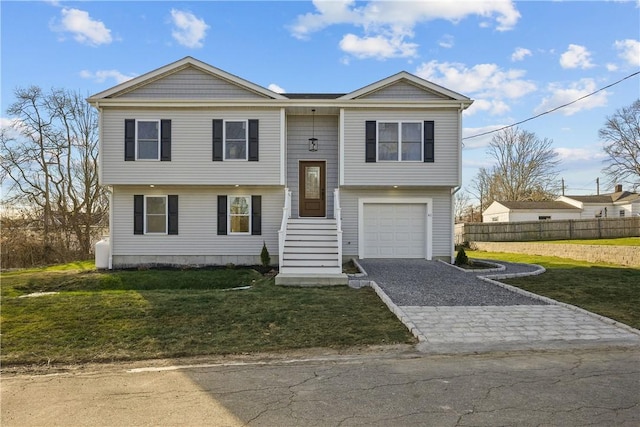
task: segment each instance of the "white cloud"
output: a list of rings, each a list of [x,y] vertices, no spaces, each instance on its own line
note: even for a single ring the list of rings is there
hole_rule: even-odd
[[[472,15],[488,19],[498,31],[511,30],[521,17],[511,0],[500,0],[487,2],[399,1],[370,1],[366,3],[357,3],[353,0],[314,0],[315,12],[299,15],[290,27],[293,36],[304,40],[311,34],[333,25],[348,24],[362,28],[364,35],[346,34],[339,45],[346,52],[360,58],[374,57],[380,59],[391,57],[402,57],[413,56],[419,45],[405,41],[414,37],[413,30],[416,24],[441,19],[456,23]],[[449,43],[444,38],[442,42],[446,48]]]
[[[596,82],[591,78],[587,78],[571,83],[568,87],[564,87],[556,83],[549,84],[548,90],[552,95],[543,98],[542,102],[535,108],[534,112],[538,114],[552,109],[576,100],[597,90]],[[569,116],[584,110],[588,110],[607,105],[609,93],[605,91],[601,91],[597,93],[559,110],[564,116]]]
[[[415,73],[420,77],[456,91],[462,94],[477,98],[466,114],[470,115],[479,111],[487,111],[491,114],[503,114],[511,110],[506,103],[504,99],[518,99],[536,90],[536,85],[531,81],[524,79],[525,71],[516,69],[505,70],[494,64],[478,64],[472,67],[459,63],[439,62],[435,60],[419,65]]]
[[[532,52],[528,49],[520,47],[518,47],[511,56],[511,61],[513,62],[520,61],[524,60],[526,56],[532,56]]]
[[[611,63],[607,63],[606,66],[607,71],[613,72],[618,70],[618,66],[615,64]]]
[[[274,83],[273,83],[268,86],[268,89],[274,92],[282,94],[282,93],[286,93],[286,90]]]
[[[445,48],[451,48],[455,46],[454,37],[451,35],[446,35],[442,36],[438,43],[440,47]]]
[[[640,66],[640,40],[627,39],[625,40],[619,40],[615,41],[614,46],[619,52],[618,56],[626,61],[629,65],[634,66]]]
[[[559,159],[564,162],[583,162],[585,161],[600,160],[607,156],[606,155],[601,148],[596,147],[592,149],[583,148],[565,147],[558,147],[553,150],[558,154]]]
[[[108,44],[112,42],[111,30],[106,27],[103,22],[91,18],[88,12],[73,8],[63,8],[61,12],[61,19],[60,24],[56,24],[51,28],[55,31],[71,33],[77,42],[93,46],[97,46],[103,44]]]
[[[89,79],[99,83],[105,82],[108,79],[113,79],[118,84],[122,83],[131,79],[137,75],[126,75],[117,70],[100,70],[93,72],[86,70],[81,70],[80,73],[80,77],[85,79]]]
[[[584,69],[591,68],[595,65],[591,61],[591,54],[585,47],[580,45],[570,44],[567,51],[562,54],[560,58],[560,64],[563,68],[568,69],[579,68]]]
[[[353,34],[346,34],[340,42],[340,47],[343,51],[360,59],[369,58],[383,59],[397,57],[414,57],[417,53],[417,44],[404,42],[402,37],[393,37],[389,38],[382,35],[361,38]]]
[[[172,8],[171,13],[172,22],[174,26],[172,33],[173,38],[180,44],[189,48],[199,48],[203,47],[203,41],[206,36],[206,32],[210,27],[201,19],[189,12],[173,9]]]

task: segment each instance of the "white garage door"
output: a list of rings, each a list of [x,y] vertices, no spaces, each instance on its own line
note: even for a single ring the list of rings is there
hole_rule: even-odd
[[[416,203],[401,204],[381,203],[367,203],[363,205],[364,246],[363,251],[364,258],[425,258],[426,243],[426,204]]]

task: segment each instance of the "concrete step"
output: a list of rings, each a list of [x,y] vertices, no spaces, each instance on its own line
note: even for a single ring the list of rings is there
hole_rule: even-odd
[[[340,272],[338,273],[321,273],[321,274],[310,272],[287,272],[289,273],[280,272],[275,278],[276,285],[289,286],[325,286],[348,285],[348,279],[347,275]]]

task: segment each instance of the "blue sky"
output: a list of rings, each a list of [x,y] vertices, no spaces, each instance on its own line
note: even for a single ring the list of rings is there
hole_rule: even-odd
[[[6,112],[16,87],[68,88],[90,95],[189,55],[265,87],[284,92],[349,92],[404,70],[473,98],[476,102],[464,115],[464,135],[470,136],[520,121],[574,100],[640,71],[640,1],[460,1],[288,1],[284,2],[212,1],[81,1],[1,1],[0,6],[1,20],[1,124],[7,124]],[[522,124],[522,128],[552,141],[562,160],[560,177],[565,178],[567,194],[594,194],[596,177],[605,178],[601,171],[603,157],[598,132],[608,116],[640,97],[640,76],[636,75],[566,108]],[[485,152],[491,135],[465,140],[463,159],[463,183],[466,189],[480,166],[491,166]]]

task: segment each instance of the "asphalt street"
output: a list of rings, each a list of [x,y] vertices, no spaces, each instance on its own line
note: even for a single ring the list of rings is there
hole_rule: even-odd
[[[229,358],[192,361],[190,365],[173,366],[174,361],[86,366],[39,374],[5,372],[2,379],[2,423],[4,427],[19,426],[349,426],[640,426],[640,347],[613,348],[609,347],[564,351],[497,353],[474,355],[427,355],[407,346],[372,350],[348,354],[313,352],[287,356]]]

